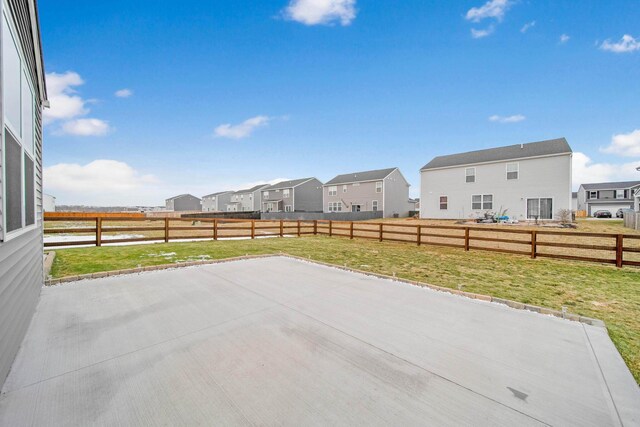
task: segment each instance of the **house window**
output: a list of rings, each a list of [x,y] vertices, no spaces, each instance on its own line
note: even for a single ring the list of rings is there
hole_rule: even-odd
[[[625,197],[625,190],[616,190],[616,198],[619,199],[624,199]]]
[[[343,193],[346,193],[347,191],[347,185],[343,185]]]
[[[532,199],[527,199],[527,219],[552,219],[553,214],[552,205],[552,198],[534,198]]]
[[[491,210],[493,207],[493,199],[492,195],[472,195],[472,210]]]
[[[471,183],[475,182],[476,172],[476,168],[474,167],[470,167],[472,168],[466,168],[465,171],[465,182],[470,183]]]
[[[376,181],[376,193],[381,193],[382,191],[383,185],[382,181],[378,181],[377,183]]]
[[[264,191],[263,194],[263,198],[268,199],[269,197],[269,191]]]
[[[515,162],[516,163],[507,163],[506,166],[506,170],[507,180],[517,180],[519,176],[519,163]]]
[[[8,234],[36,224],[35,177],[35,103],[34,94],[18,49],[18,43],[7,20],[3,15],[2,38],[2,49],[3,53],[2,66],[2,101],[5,127],[0,132],[2,139],[0,146],[1,155],[0,160],[4,157],[4,162],[0,168],[2,172],[0,185],[4,185],[5,219],[4,229]]]
[[[285,205],[285,212],[290,212],[294,211],[292,209],[292,205]]]
[[[372,211],[376,212],[377,210],[378,212],[378,202],[377,200],[373,200],[372,203]]]
[[[342,203],[340,202],[329,202],[328,207],[328,211],[331,212],[341,212],[342,210]]]
[[[589,194],[589,199],[597,199],[597,191],[590,191]]]
[[[351,210],[353,212],[360,212],[361,210],[361,205],[353,205],[352,203]]]
[[[290,190],[288,189],[284,189],[283,192],[283,198],[288,198],[290,195]]]
[[[329,196],[333,196],[337,195],[337,186],[331,186],[329,187],[328,188],[328,194]]]
[[[360,183],[358,182],[354,183],[351,185],[355,187],[357,186],[360,186]]]
[[[448,208],[448,196],[440,196],[439,200],[439,204],[440,210],[447,210]]]

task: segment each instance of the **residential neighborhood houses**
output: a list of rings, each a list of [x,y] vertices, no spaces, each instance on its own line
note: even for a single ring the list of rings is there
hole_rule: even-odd
[[[482,219],[489,216],[510,221],[557,220],[559,212],[568,211],[577,216],[593,216],[596,211],[608,211],[613,216],[621,216],[622,210],[638,209],[637,205],[640,198],[640,181],[614,182],[581,184],[578,192],[572,192],[572,150],[565,138],[559,138],[434,157],[421,169],[420,198],[412,199],[408,196],[410,185],[398,167],[340,174],[324,183],[314,177],[280,181],[274,184],[262,184],[236,191],[228,190],[205,195],[201,199],[189,194],[183,194],[166,199],[166,209],[172,211],[284,213],[318,213],[329,215],[340,213],[342,218],[350,218],[345,214],[353,213],[353,220],[366,218],[356,212],[369,212],[371,218],[407,217],[417,212],[422,219]]]
[[[640,189],[640,181],[627,181],[625,182],[616,182],[594,183],[581,184],[577,193],[577,210],[586,211],[588,216],[591,216],[597,211],[607,210],[613,217],[621,209],[634,209],[634,193]]]
[[[572,151],[565,138],[514,145],[435,157],[421,169],[420,218],[457,219],[482,216],[486,212],[496,212],[500,216],[507,216],[511,219],[520,220],[552,220],[556,212],[563,209],[570,210],[572,193],[571,163]]]

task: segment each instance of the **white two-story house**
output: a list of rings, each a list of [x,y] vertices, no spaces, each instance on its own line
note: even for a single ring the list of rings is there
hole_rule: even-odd
[[[559,210],[571,210],[572,196],[571,164],[572,158],[572,151],[565,138],[514,145],[435,157],[421,169],[420,218],[455,219],[481,218],[487,212],[502,213],[514,220],[553,219]]]
[[[382,169],[337,175],[323,186],[323,208],[325,213],[338,212],[359,212],[363,211],[380,212],[382,217],[391,217],[395,215],[402,217],[406,217],[411,209],[409,201],[409,184],[398,168]]]
[[[260,211],[261,207],[262,194],[261,190],[269,186],[269,184],[261,184],[248,189],[241,190],[234,192],[231,196],[230,202],[226,206],[228,212],[237,212]]]

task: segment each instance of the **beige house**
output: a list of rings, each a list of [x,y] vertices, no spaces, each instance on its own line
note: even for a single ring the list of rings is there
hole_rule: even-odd
[[[411,209],[409,201],[409,184],[398,168],[384,169],[367,171],[338,175],[323,186],[323,209],[324,213],[337,212],[381,211],[383,217],[390,217],[395,216],[406,217]]]

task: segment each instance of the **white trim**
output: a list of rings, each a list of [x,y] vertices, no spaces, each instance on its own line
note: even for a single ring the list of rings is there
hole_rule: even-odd
[[[514,158],[510,159],[496,160],[484,162],[470,163],[439,167],[431,168],[424,168],[420,169],[420,172],[426,172],[436,170],[451,169],[481,165],[511,162],[543,158],[564,156],[568,155],[571,156],[573,152],[565,152],[563,153],[554,154],[535,156]]]
[[[465,167],[464,170],[464,183],[466,184],[475,183],[476,181],[477,172],[477,168],[474,166],[470,167]],[[470,170],[473,169],[473,175],[469,175],[468,176],[467,171]],[[471,176],[473,176],[473,181],[467,181],[467,178]]]

